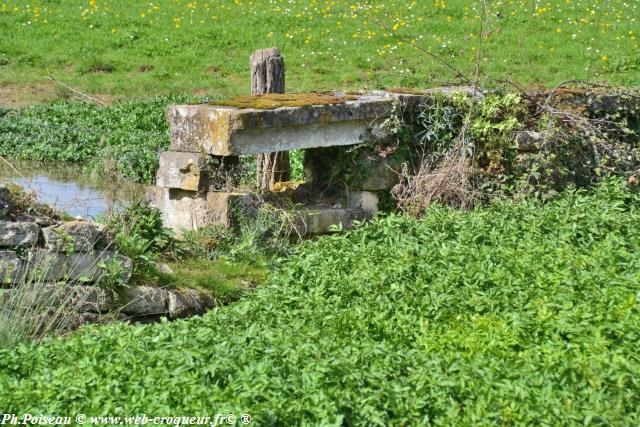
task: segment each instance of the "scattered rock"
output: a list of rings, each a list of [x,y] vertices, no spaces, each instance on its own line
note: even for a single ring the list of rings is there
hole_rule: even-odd
[[[79,220],[66,222],[58,226],[46,228],[42,229],[46,249],[50,251],[59,252],[89,252],[93,251],[97,243],[104,238],[99,228],[95,223]]]
[[[173,275],[174,273],[173,269],[166,263],[160,262],[156,262],[155,265],[155,269],[156,267],[157,271],[163,274],[169,275]]]
[[[526,153],[538,152],[543,144],[544,144],[545,138],[544,134],[540,132],[530,131],[521,131],[516,133],[515,139],[517,152]]]
[[[168,303],[168,292],[164,289],[147,286],[126,288],[121,297],[121,301],[123,304],[121,311],[126,314],[143,316],[148,315],[166,314]]]
[[[0,221],[0,247],[35,246],[38,242],[40,229],[36,223],[32,222],[18,222]]]
[[[213,298],[202,294],[195,290],[191,289],[181,289],[179,290],[172,290],[168,291],[168,305],[167,310],[170,317],[174,319],[202,313],[207,309],[212,307],[215,304]]]

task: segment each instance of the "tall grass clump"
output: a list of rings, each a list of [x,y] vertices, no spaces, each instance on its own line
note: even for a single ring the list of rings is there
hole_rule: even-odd
[[[29,256],[24,264],[4,273],[13,279],[10,288],[0,289],[0,348],[11,348],[23,342],[36,342],[48,336],[61,335],[69,332],[84,323],[83,314],[90,310],[95,312],[100,302],[94,287],[88,286],[87,281],[106,279],[104,262],[98,259],[86,265],[81,263],[71,264],[66,272],[66,276],[76,278],[56,282],[48,278],[59,275],[58,267],[53,254],[37,252]]]

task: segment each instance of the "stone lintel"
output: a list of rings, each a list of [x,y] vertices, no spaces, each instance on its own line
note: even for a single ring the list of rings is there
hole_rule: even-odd
[[[191,152],[222,156],[245,155],[321,147],[348,145],[354,145],[362,142],[377,130],[375,126],[390,115],[395,100],[400,100],[403,111],[416,111],[421,102],[429,95],[421,94],[416,95],[402,94],[381,93],[372,95],[361,95],[352,100],[348,100],[341,104],[329,105],[313,105],[298,107],[284,107],[271,110],[245,109],[205,104],[195,105],[178,105],[169,107],[166,114],[171,130],[171,149],[175,151]]]

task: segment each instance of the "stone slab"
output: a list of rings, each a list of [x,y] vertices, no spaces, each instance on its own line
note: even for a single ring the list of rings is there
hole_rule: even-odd
[[[362,95],[337,105],[312,105],[300,107],[284,107],[271,110],[245,109],[204,104],[198,105],[178,105],[169,107],[165,116],[171,126],[171,150],[223,156],[235,156],[320,147],[351,145],[363,142],[378,131],[377,124],[390,115],[394,101],[398,99],[405,111],[417,110],[419,105],[428,95],[379,93],[372,95]]]
[[[105,239],[101,231],[101,227],[94,223],[86,221],[70,221],[65,222],[58,226],[50,227],[42,229],[44,240],[45,248],[50,251],[61,252],[91,252],[101,240]]]
[[[40,228],[36,223],[30,222],[18,222],[0,221],[0,247],[35,246],[38,242]]]
[[[126,289],[121,297],[122,304],[121,311],[126,314],[143,316],[150,315],[167,314],[168,294],[167,290],[159,288],[147,286],[139,286]]]
[[[156,177],[156,185],[160,187],[179,189],[191,191],[206,191],[209,184],[209,168],[207,156],[195,153],[168,151],[160,154],[159,159],[159,168]]]
[[[146,198],[150,205],[161,211],[164,226],[173,229],[179,236],[186,231],[191,231],[211,225],[219,225],[223,227],[232,227],[234,223],[233,213],[236,208],[242,205],[250,206],[251,197],[243,193],[210,192],[205,194],[175,189],[169,189],[156,186],[149,186],[146,192]]]

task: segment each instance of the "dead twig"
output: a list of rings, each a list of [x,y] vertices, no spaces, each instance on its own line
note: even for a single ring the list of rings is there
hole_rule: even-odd
[[[108,105],[98,99],[82,92],[68,85],[57,80],[51,76],[46,76],[47,79],[52,81],[53,83],[58,85],[78,95],[98,104],[102,106]]]

